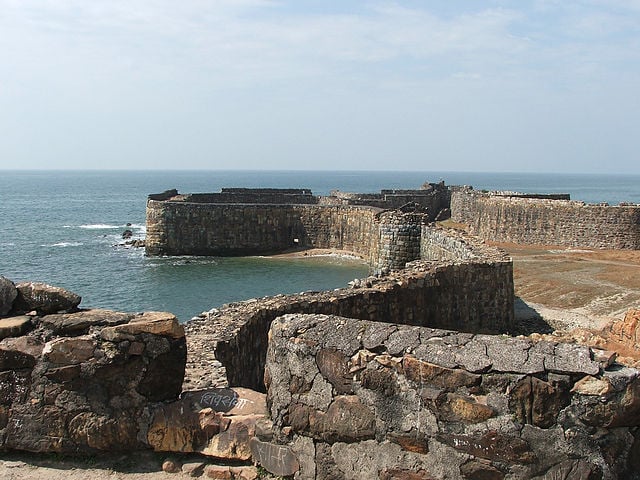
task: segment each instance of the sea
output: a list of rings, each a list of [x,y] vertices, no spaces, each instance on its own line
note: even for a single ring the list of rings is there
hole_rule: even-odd
[[[66,288],[82,296],[81,307],[111,309],[128,312],[155,311],[171,311],[183,322],[202,312],[233,302],[272,295],[333,289],[345,286],[350,280],[368,275],[368,267],[360,260],[346,256],[305,257],[301,258],[262,257],[223,258],[215,257],[146,257],[143,249],[121,246],[123,231],[131,229],[134,238],[143,239],[145,235],[145,210],[147,195],[175,188],[182,193],[216,192],[225,187],[309,188],[314,194],[327,195],[333,190],[348,192],[377,192],[386,188],[409,189],[419,188],[423,183],[444,181],[448,185],[470,185],[479,190],[505,190],[529,193],[569,193],[572,199],[593,203],[640,203],[640,175],[606,175],[529,173],[332,171],[12,171],[0,171],[0,274],[14,281],[39,281]]]

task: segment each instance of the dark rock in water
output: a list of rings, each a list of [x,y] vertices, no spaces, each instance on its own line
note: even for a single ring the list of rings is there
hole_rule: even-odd
[[[122,238],[124,239],[128,239],[132,238],[133,234],[133,233],[131,230],[127,229],[122,234]]]
[[[75,311],[81,301],[81,297],[74,293],[59,287],[55,287],[44,283],[30,282],[24,282],[17,284],[18,294],[14,302],[13,312],[18,313],[23,313],[30,312],[35,310],[39,315],[43,315],[61,312],[70,312]]]
[[[13,303],[18,293],[16,287],[13,282],[3,276],[0,275],[0,316],[4,316],[12,309]]]
[[[137,239],[135,240],[130,240],[125,242],[123,246],[130,246],[134,248],[144,248],[145,246],[145,240]]]

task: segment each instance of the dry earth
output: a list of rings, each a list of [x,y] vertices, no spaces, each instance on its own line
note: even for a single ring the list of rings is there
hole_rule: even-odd
[[[547,246],[522,246],[510,244],[495,244],[508,252],[513,257],[515,287],[517,298],[516,307],[517,329],[512,333],[529,333],[536,331],[569,330],[575,328],[601,328],[612,321],[621,319],[629,308],[640,308],[640,251],[617,251],[593,250]],[[107,455],[84,459],[62,458],[50,455],[44,456],[12,453],[0,455],[0,478],[10,480],[82,480],[86,479],[107,480],[155,480],[177,478],[190,478],[185,474],[169,474],[160,470],[165,456],[149,453],[138,453],[127,455]]]
[[[600,329],[613,320],[621,320],[628,309],[640,307],[640,251],[624,251],[596,250],[546,246],[525,246],[509,244],[494,244],[509,253],[513,257],[515,292],[517,297],[516,314],[525,333],[537,329],[530,326],[543,328],[545,321],[552,330],[566,330],[579,327]]]

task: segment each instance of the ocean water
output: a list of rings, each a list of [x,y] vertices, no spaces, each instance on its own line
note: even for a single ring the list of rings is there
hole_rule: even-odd
[[[437,172],[191,171],[0,171],[0,274],[15,281],[41,281],[69,289],[84,297],[81,306],[125,311],[164,310],[172,312],[184,321],[201,312],[230,302],[276,294],[340,288],[350,280],[367,275],[367,266],[360,260],[330,257],[291,259],[275,258],[145,257],[143,249],[117,247],[124,229],[132,230],[135,238],[144,238],[146,196],[176,187],[180,192],[212,192],[224,187],[310,188],[315,194],[327,194],[334,189],[357,192],[376,192],[383,188],[419,188],[423,182],[444,180],[449,185],[472,185],[477,189],[548,193],[570,193],[573,199],[594,203],[640,202],[640,175],[579,175]]]

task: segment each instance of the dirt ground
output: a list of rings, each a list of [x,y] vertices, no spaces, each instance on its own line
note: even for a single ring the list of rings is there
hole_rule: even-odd
[[[546,246],[525,246],[509,244],[494,244],[509,253],[513,257],[517,325],[513,333],[550,332],[554,330],[569,330],[573,328],[600,328],[613,320],[620,320],[629,308],[640,308],[640,251],[615,251],[582,249]],[[161,471],[162,463],[166,456],[150,453],[139,453],[128,455],[109,455],[93,457],[89,459],[77,459],[52,455],[0,454],[0,479],[13,480],[84,480],[89,478],[99,480],[155,480],[175,478],[190,478],[185,474],[171,474]],[[288,255],[305,255],[297,252]]]
[[[597,329],[614,320],[621,320],[628,309],[640,307],[640,251],[595,250],[548,246],[526,246],[510,244],[493,244],[508,252],[513,257],[516,301],[516,315],[525,334],[529,330],[536,330],[536,321],[540,328],[559,330],[566,330],[579,327]]]

